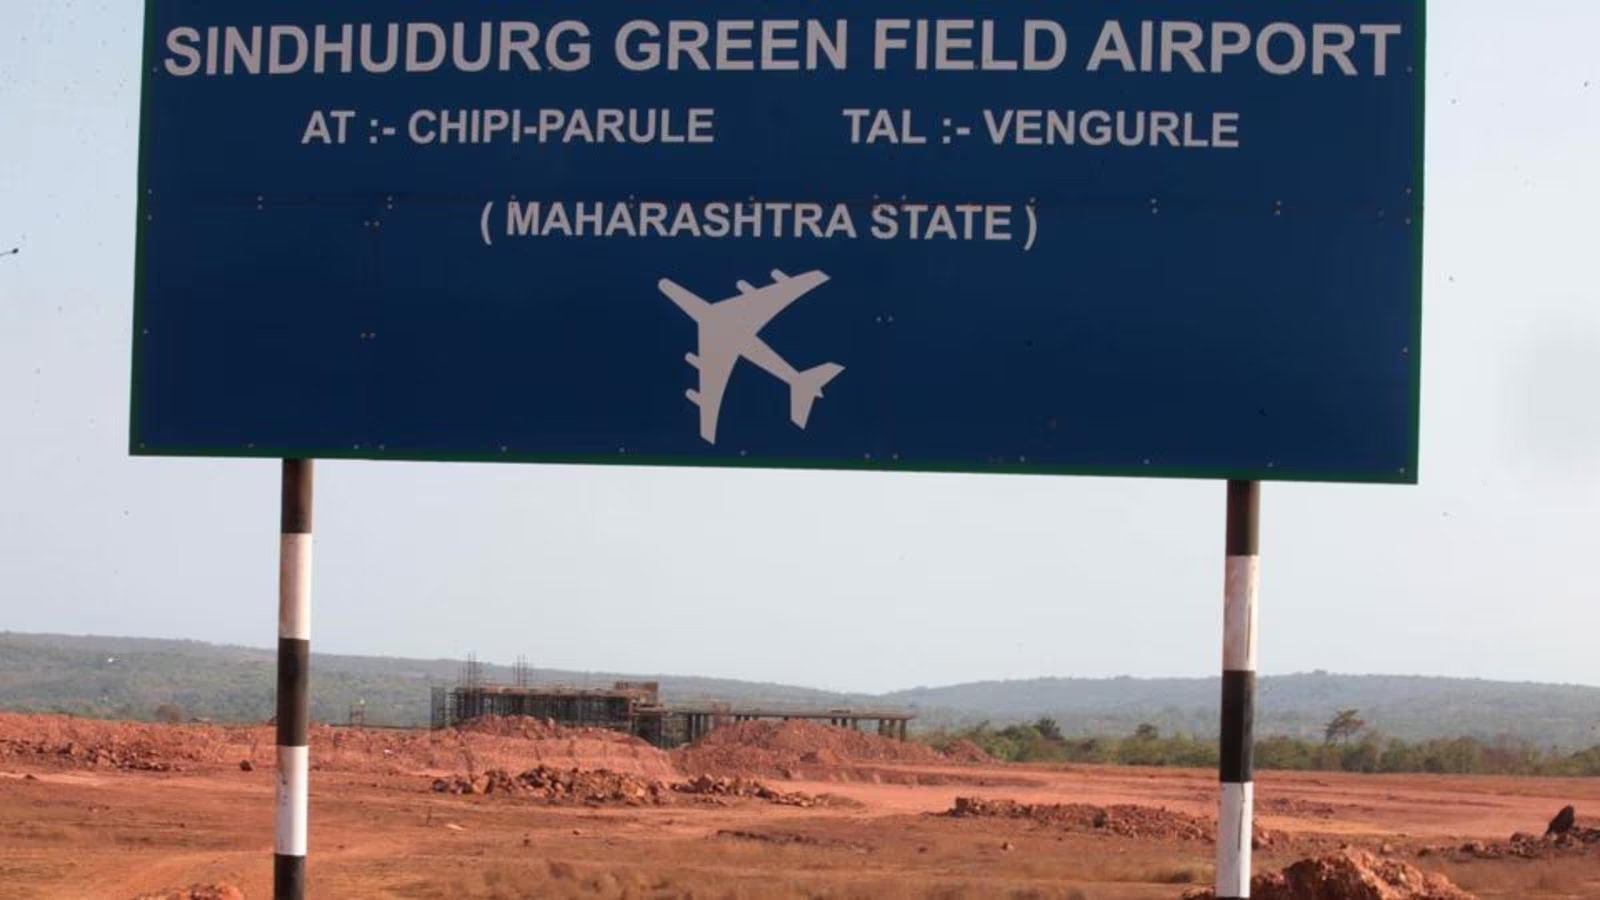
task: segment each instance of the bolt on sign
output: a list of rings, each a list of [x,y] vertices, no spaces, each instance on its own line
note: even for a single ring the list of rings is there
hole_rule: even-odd
[[[1028,4],[663,0],[650,4],[474,4],[361,0],[154,0],[147,4],[131,445],[135,454],[843,468],[1405,482],[1416,480],[1422,197],[1424,15],[1421,0],[1091,0]]]

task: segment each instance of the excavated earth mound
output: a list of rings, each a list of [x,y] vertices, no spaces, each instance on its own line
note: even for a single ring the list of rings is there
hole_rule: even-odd
[[[1297,862],[1280,872],[1252,878],[1251,897],[1255,900],[1476,900],[1475,896],[1464,891],[1442,875],[1425,873],[1399,860],[1382,858],[1362,851],[1346,852]],[[1183,900],[1211,900],[1215,895],[1210,889],[1186,892]]]
[[[943,814],[955,818],[1005,818],[1026,820],[1043,825],[1074,831],[1091,831],[1138,839],[1214,840],[1214,830],[1211,824],[1199,818],[1163,809],[1131,805],[1096,806],[1085,804],[1026,804],[1007,799],[988,799],[969,797],[957,797],[952,808]]]
[[[312,766],[314,770],[390,774],[442,774],[499,768],[517,772],[541,765],[564,768],[608,769],[654,779],[673,779],[678,774],[667,754],[633,736],[597,728],[566,728],[535,719],[504,719],[439,730],[313,726],[310,731]],[[97,767],[164,772],[220,765],[270,774],[274,760],[275,730],[272,725],[157,724],[84,719],[55,715],[0,714],[0,760],[9,757],[33,764],[71,768]]]
[[[1215,828],[1212,821],[1168,809],[1124,804],[1104,807],[1086,804],[1027,804],[1008,799],[956,797],[953,807],[941,815],[957,818],[1002,818],[1024,820],[1044,827],[1141,839],[1188,840],[1215,842]],[[1287,837],[1281,833],[1257,826],[1252,839],[1253,849],[1265,849],[1287,845]]]
[[[209,725],[180,726],[78,719],[59,715],[0,714],[0,758],[13,757],[39,764],[73,768],[94,767],[157,772],[176,771],[221,759],[219,748],[234,742],[233,732],[241,730]],[[272,740],[269,735],[266,748],[271,752]]]
[[[750,721],[716,728],[695,743],[672,753],[677,765],[685,774],[793,776],[812,767],[836,767],[866,762],[940,764],[950,761],[926,745],[802,720],[785,721]]]
[[[644,741],[623,733],[597,728],[568,728],[532,718],[510,718],[466,723],[459,728],[428,730],[357,729],[315,726],[311,734],[313,768],[370,772],[374,769],[395,774],[420,773],[443,775],[464,770],[471,772],[493,769],[520,771],[541,765],[556,768],[604,769],[657,779],[671,779],[678,775],[668,755]],[[266,753],[272,753],[270,739],[265,746]]]
[[[982,765],[994,763],[998,761],[973,741],[963,738],[953,742],[946,747],[943,752],[946,759],[955,762],[967,764],[978,764]]]

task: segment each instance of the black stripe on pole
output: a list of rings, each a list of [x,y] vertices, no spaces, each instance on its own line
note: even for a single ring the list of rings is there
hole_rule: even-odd
[[[313,488],[313,466],[311,460],[297,459],[284,459],[282,469],[281,533],[286,534],[312,534]]]
[[[1242,784],[1253,780],[1253,742],[1254,702],[1256,675],[1253,671],[1224,671],[1222,678],[1222,726],[1220,748],[1220,782]]]
[[[306,759],[309,725],[309,577],[313,498],[313,464],[311,460],[285,459],[282,466],[280,592],[276,709],[279,777],[278,815],[275,825],[276,849],[296,852],[274,854],[274,900],[304,900],[306,895],[305,822],[308,767]]]
[[[309,710],[307,686],[309,679],[309,640],[280,638],[278,642],[277,703],[277,746],[302,747],[308,745],[308,728]]]
[[[1229,481],[1227,487],[1226,556],[1255,556],[1259,554],[1259,527],[1260,483],[1251,481]]]
[[[288,856],[274,853],[274,875],[275,897],[306,897],[306,856]]]

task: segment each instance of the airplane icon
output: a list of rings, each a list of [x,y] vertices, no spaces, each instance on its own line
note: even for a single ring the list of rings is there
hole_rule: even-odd
[[[686,361],[700,371],[700,388],[687,390],[686,397],[700,408],[700,436],[708,443],[715,444],[720,408],[729,376],[741,356],[789,385],[791,391],[790,420],[804,430],[814,401],[822,396],[822,388],[845,369],[839,364],[827,363],[799,372],[757,336],[764,326],[796,300],[828,281],[830,276],[815,270],[791,278],[779,270],[772,270],[773,284],[758,288],[742,280],[736,283],[740,294],[713,304],[665,277],[658,282],[658,289],[698,323],[698,353],[686,353]]]

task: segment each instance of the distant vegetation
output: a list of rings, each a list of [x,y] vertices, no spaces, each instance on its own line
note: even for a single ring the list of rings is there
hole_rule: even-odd
[[[1600,688],[1419,677],[1338,675],[1318,673],[1260,678],[1257,696],[1258,763],[1264,767],[1407,771],[1589,771],[1600,736]],[[837,693],[784,685],[695,677],[533,669],[535,682],[602,687],[619,678],[658,678],[667,703],[719,701],[751,705],[912,709],[918,716],[911,727],[933,741],[968,735],[1001,758],[1209,765],[1216,761],[1214,744],[1188,735],[1214,735],[1219,718],[1220,683],[1214,679],[1042,679],[972,683],[875,695]],[[194,718],[228,722],[264,721],[274,713],[275,653],[271,650],[187,641],[0,633],[0,708],[139,720]],[[313,654],[311,675],[312,717],[321,722],[345,722],[353,705],[363,700],[368,723],[419,726],[429,721],[430,688],[456,682],[463,661]],[[485,664],[484,678],[511,682],[510,668]],[[1037,731],[1046,720],[1051,734]]]
[[[173,640],[0,632],[0,710],[63,713],[88,717],[151,721],[179,718],[229,722],[261,722],[274,715],[276,658],[274,650]],[[341,723],[348,721],[352,705],[363,701],[368,724],[417,726],[429,723],[431,686],[456,683],[463,660],[345,656],[313,653],[311,669],[311,714],[314,721]],[[664,698],[676,702],[700,702],[717,699],[750,704],[832,706],[864,703],[862,698],[791,686],[683,676],[660,676]],[[649,676],[532,668],[534,682],[600,687],[622,678],[654,678]],[[485,664],[483,678],[510,683],[514,677],[510,667]]]
[[[1364,730],[1353,708],[1339,711],[1328,723],[1327,735],[1322,741],[1284,736],[1269,736],[1255,742],[1255,762],[1257,769],[1375,773],[1491,774],[1554,776],[1600,776],[1600,745],[1572,753],[1543,749],[1523,739],[1504,736],[1486,742],[1472,737],[1436,738],[1412,742]],[[1185,734],[1163,735],[1153,724],[1143,723],[1125,738],[1065,738],[1055,720],[1043,716],[1034,722],[994,728],[985,722],[971,728],[924,733],[921,738],[940,750],[961,738],[973,742],[998,759],[1011,762],[1045,762],[1190,767],[1215,767],[1218,762],[1218,742]]]
[[[1569,752],[1600,744],[1600,687],[1413,676],[1347,675],[1314,672],[1260,678],[1257,693],[1258,735],[1284,735],[1320,744],[1333,711],[1356,708],[1367,728],[1413,743],[1465,735],[1487,743],[1509,734],[1546,748],[1554,747]],[[983,682],[904,691],[884,696],[884,702],[919,706],[919,723],[937,729],[962,730],[987,721],[997,726],[1033,722],[1043,715],[1055,719],[1066,736],[1090,737],[1131,734],[1139,724],[1153,724],[1164,734],[1213,734],[1220,717],[1220,679],[1043,678],[1026,680]]]

